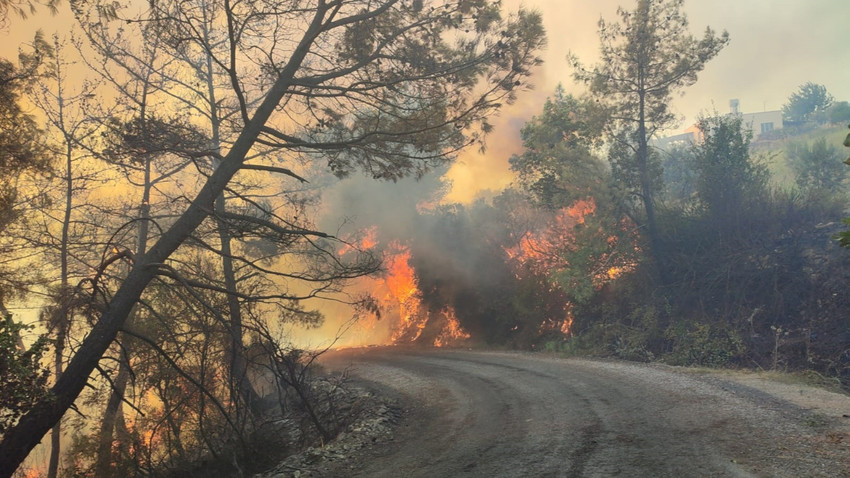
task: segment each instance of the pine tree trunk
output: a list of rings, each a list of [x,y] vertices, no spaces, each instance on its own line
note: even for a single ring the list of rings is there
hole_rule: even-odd
[[[125,360],[121,360],[119,364],[119,369],[113,384],[113,388],[106,406],[98,435],[99,439],[94,476],[107,478],[113,476],[111,466],[114,461],[112,447],[117,418],[120,413],[127,384],[129,377],[129,366]],[[127,353],[129,357],[129,350]]]
[[[55,384],[48,395],[42,399],[11,428],[7,430],[0,444],[0,477],[10,477],[31,451],[72,405],[85,386],[90,376],[126,321],[142,293],[156,275],[157,265],[165,262],[169,257],[200,225],[214,208],[214,202],[240,168],[264,126],[292,84],[292,80],[308,53],[313,42],[321,30],[324,17],[329,7],[319,9],[292,55],[250,120],[241,132],[219,167],[209,178],[187,209],[144,256],[137,261],[67,366],[63,375]]]

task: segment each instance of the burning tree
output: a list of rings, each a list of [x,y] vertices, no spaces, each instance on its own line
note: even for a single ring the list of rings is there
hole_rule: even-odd
[[[445,346],[471,342],[527,347],[538,341],[541,323],[557,317],[559,321],[564,315],[565,297],[558,289],[537,280],[537,276],[526,274],[509,255],[516,244],[512,216],[518,203],[501,196],[494,205],[481,201],[468,206],[454,204],[418,212],[409,236],[397,242],[388,264],[383,286],[388,293],[377,292],[379,297],[384,296],[390,319],[397,321],[390,342]]]
[[[544,106],[543,112],[525,125],[522,130],[524,152],[511,158],[511,167],[519,175],[519,185],[542,211],[531,214],[528,208],[516,207],[516,246],[510,249],[511,257],[530,273],[543,277],[552,285],[560,288],[573,306],[588,302],[596,291],[623,273],[633,269],[638,259],[634,226],[623,211],[617,189],[612,187],[611,174],[595,153],[596,147],[601,142],[605,120],[610,112],[588,99],[566,95],[560,87]]]
[[[155,2],[137,17],[111,3],[74,3],[74,9],[81,19],[101,14],[93,26],[116,29],[144,24],[146,40],[157,39],[178,52],[198,48],[225,80],[234,113],[223,119],[232,132],[232,140],[182,152],[197,161],[196,178],[199,187],[175,219],[158,224],[163,229],[143,255],[124,250],[106,258],[101,270],[122,262],[129,269],[109,283],[94,283],[100,300],[92,304],[94,324],[48,395],[35,404],[4,436],[0,448],[0,475],[8,476],[73,403],[120,331],[128,331],[173,366],[172,354],[137,329],[129,330],[127,320],[152,281],[189,295],[201,292],[218,297],[252,298],[251,292],[184,278],[174,260],[175,253],[185,253],[187,240],[203,245],[194,234],[214,216],[231,226],[248,225],[263,231],[264,237],[292,238],[323,251],[334,251],[329,235],[292,221],[254,203],[263,214],[231,212],[215,205],[235,177],[261,173],[276,174],[288,182],[305,180],[295,171],[298,164],[324,162],[337,176],[361,169],[382,180],[422,174],[431,167],[450,161],[461,148],[480,140],[490,127],[486,120],[504,101],[511,101],[538,60],[535,52],[544,44],[540,16],[524,11],[504,20],[498,6],[482,0],[420,2],[345,0],[223,2]],[[149,103],[165,116],[188,98],[179,95],[186,90],[162,90],[154,92],[161,101]],[[285,292],[261,296],[261,301],[298,300],[298,295]],[[260,261],[244,257],[238,261],[258,273],[268,272]],[[323,266],[331,268],[343,265],[324,253]],[[184,378],[199,385],[186,370],[178,369]],[[216,321],[215,304],[204,304]],[[152,302],[142,304],[157,318]],[[310,273],[291,278],[311,281]],[[201,25],[211,21],[212,31]]]
[[[388,298],[392,305],[397,305],[399,320],[394,329],[391,339],[392,343],[424,343],[439,347],[449,345],[470,338],[470,334],[465,331],[459,322],[452,303],[440,304],[436,307],[431,306],[426,302],[427,297],[421,288],[421,269],[415,269],[410,246],[402,248],[391,257],[385,283],[389,292]]]

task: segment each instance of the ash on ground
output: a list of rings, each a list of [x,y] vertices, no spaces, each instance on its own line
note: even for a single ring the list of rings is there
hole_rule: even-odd
[[[317,388],[326,388],[325,392],[334,396],[334,410],[322,410],[322,412],[348,417],[348,424],[331,442],[308,447],[302,451],[290,456],[270,470],[253,476],[256,478],[301,478],[326,476],[331,469],[338,469],[346,462],[354,460],[360,450],[393,441],[393,429],[400,421],[404,412],[395,400],[375,393],[362,386],[349,384],[344,387],[337,386],[333,380],[318,380]],[[293,432],[298,428],[283,426]],[[298,439],[294,436],[289,439]]]

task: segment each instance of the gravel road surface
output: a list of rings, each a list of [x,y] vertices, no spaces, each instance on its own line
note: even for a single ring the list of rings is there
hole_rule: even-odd
[[[850,477],[850,420],[834,408],[836,404],[850,414],[850,396],[832,393],[832,409],[803,408],[785,398],[722,376],[689,373],[675,367],[607,361],[563,359],[536,354],[526,354],[374,348],[334,352],[322,360],[328,370],[345,370],[380,393],[394,397],[404,412],[391,441],[375,445],[324,470],[327,476],[398,477],[793,477]]]

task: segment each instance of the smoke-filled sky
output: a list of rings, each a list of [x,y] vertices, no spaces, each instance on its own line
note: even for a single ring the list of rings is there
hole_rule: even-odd
[[[729,99],[738,98],[743,112],[779,109],[793,91],[807,81],[823,84],[838,100],[850,100],[850,0],[688,0],[685,6],[693,32],[700,35],[708,25],[717,31],[727,30],[731,37],[731,44],[709,63],[696,84],[674,101],[674,110],[684,118],[680,130],[692,123],[700,112],[727,111]],[[545,61],[534,81],[536,89],[522,94],[516,104],[505,110],[496,121],[497,128],[488,141],[486,154],[468,151],[448,174],[454,185],[449,201],[468,201],[488,190],[500,190],[511,181],[507,159],[520,148],[519,130],[524,122],[538,112],[558,83],[562,83],[568,92],[579,93],[582,89],[571,80],[572,72],[565,59],[570,50],[588,64],[594,62],[598,51],[597,23],[600,17],[614,21],[617,7],[633,8],[634,0],[504,0],[505,9],[512,11],[521,6],[542,12],[550,43],[542,55]],[[41,27],[46,34],[67,32],[73,23],[66,4],[57,18],[50,18],[44,11],[27,22],[14,18],[8,32],[0,33],[0,38],[6,37],[0,47],[0,54],[12,56],[17,45],[31,36],[35,28]]]
[[[725,30],[730,33],[731,43],[708,64],[695,84],[674,100],[674,111],[683,118],[680,130],[693,123],[701,112],[728,111],[729,99],[738,98],[742,112],[778,110],[797,87],[808,81],[822,84],[839,100],[850,100],[850,0],[686,0],[685,6],[692,32],[700,37],[707,26],[718,32]],[[548,36],[548,49],[542,54],[545,61],[535,80],[536,89],[521,96],[516,104],[502,113],[496,131],[489,140],[487,154],[467,152],[449,174],[454,184],[449,200],[467,201],[488,189],[500,190],[511,181],[507,159],[520,150],[519,129],[526,120],[541,110],[543,102],[561,82],[569,93],[580,93],[583,88],[573,82],[571,69],[565,59],[570,50],[586,64],[593,64],[598,54],[597,22],[601,17],[609,21],[615,20],[617,6],[632,9],[635,2],[626,0],[504,0],[508,10],[515,9],[520,5],[541,11]]]
[[[693,33],[700,36],[707,26],[719,32],[726,29],[732,41],[702,72],[697,83],[674,100],[673,110],[683,118],[679,130],[691,125],[701,112],[728,111],[729,99],[738,98],[742,112],[778,110],[797,87],[808,81],[822,84],[839,100],[850,100],[850,0],[686,0],[685,8]],[[469,202],[477,197],[497,193],[512,181],[507,158],[521,150],[519,131],[525,122],[540,111],[545,100],[560,82],[569,93],[581,93],[582,87],[573,82],[566,57],[571,50],[587,65],[596,61],[598,49],[597,23],[601,16],[610,21],[616,20],[616,7],[633,8],[635,0],[502,0],[507,10],[512,11],[521,5],[541,11],[548,34],[548,47],[542,54],[545,63],[536,73],[534,80],[535,89],[521,93],[517,102],[504,110],[494,121],[496,128],[487,140],[487,152],[467,151],[445,176],[453,186],[444,202]],[[354,228],[376,225],[386,238],[403,237],[416,229],[416,206],[423,201],[431,201],[442,188],[436,175],[417,183],[412,180],[376,185],[372,180],[356,176],[338,184],[326,192],[323,204],[325,213],[334,213],[319,220],[332,231],[343,217],[351,218]],[[51,17],[43,11],[28,21],[11,18],[9,31],[0,32],[0,55],[13,58],[19,45],[31,38],[37,27],[47,35],[69,33],[73,23],[66,1],[57,17]],[[329,319],[328,330],[317,331],[320,337],[330,336],[341,323]],[[363,335],[375,335],[364,330]]]

